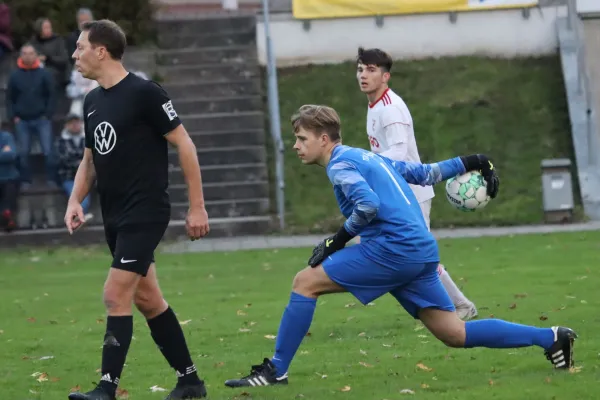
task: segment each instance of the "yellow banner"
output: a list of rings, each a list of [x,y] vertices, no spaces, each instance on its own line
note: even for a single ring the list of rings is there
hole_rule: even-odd
[[[346,18],[367,16],[446,12],[455,11],[470,11],[486,9],[517,8],[533,7],[538,5],[538,0],[293,0],[293,16],[298,19]]]

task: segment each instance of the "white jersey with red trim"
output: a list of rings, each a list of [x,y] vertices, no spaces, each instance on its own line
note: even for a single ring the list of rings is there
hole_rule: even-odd
[[[367,132],[372,152],[377,153],[398,161],[421,162],[415,137],[412,118],[407,106],[401,97],[388,88],[378,100],[368,106],[367,121]],[[422,203],[434,197],[434,192],[431,186],[410,185],[418,201]]]

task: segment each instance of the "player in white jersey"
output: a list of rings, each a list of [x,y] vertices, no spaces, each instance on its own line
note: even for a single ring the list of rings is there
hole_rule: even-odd
[[[381,154],[393,160],[405,161],[421,163],[415,136],[412,118],[407,106],[400,96],[393,92],[388,86],[392,64],[392,59],[388,54],[379,49],[367,49],[359,48],[357,59],[357,77],[361,92],[366,94],[369,101],[366,128],[372,152]],[[477,317],[477,310],[474,304],[460,290],[442,264],[437,268],[442,282],[451,298],[460,317],[465,320]],[[427,227],[430,228],[430,211],[434,193],[432,186],[420,186],[410,185],[420,205]]]

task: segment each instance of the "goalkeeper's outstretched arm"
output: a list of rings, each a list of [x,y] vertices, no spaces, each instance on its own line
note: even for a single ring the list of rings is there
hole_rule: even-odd
[[[431,186],[437,183],[455,176],[466,172],[465,166],[460,157],[430,164],[423,164],[411,162],[399,161],[394,161],[390,160],[393,166],[408,183],[423,186]]]

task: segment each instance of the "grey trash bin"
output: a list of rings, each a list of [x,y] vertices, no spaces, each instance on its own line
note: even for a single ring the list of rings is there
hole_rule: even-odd
[[[544,220],[548,223],[557,223],[572,222],[573,218],[574,200],[573,195],[571,169],[571,159],[546,159],[541,161]]]

